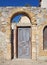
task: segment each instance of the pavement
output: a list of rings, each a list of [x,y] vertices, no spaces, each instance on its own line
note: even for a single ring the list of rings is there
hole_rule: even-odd
[[[29,59],[12,59],[14,60],[5,61],[7,60],[0,61],[0,65],[47,65],[47,61],[43,61],[37,60],[37,61]]]

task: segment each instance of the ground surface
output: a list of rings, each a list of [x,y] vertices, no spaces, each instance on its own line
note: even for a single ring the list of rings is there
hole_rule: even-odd
[[[4,61],[0,61],[0,65],[47,65],[47,61],[33,61],[29,59],[23,59],[25,60],[21,59],[16,59],[18,60],[12,59],[14,60],[6,61],[2,60]]]

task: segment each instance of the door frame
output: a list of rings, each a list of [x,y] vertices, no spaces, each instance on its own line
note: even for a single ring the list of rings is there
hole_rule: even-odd
[[[30,53],[32,59],[32,37],[31,39],[32,35],[32,30],[31,25],[25,25],[27,24],[23,25],[19,25],[15,26],[14,31],[14,58],[18,58],[18,51],[17,53],[18,49],[17,50],[18,46],[18,40],[17,36],[18,38],[17,34],[18,35],[17,31],[18,33],[18,28],[20,27],[24,28],[23,27],[29,28],[27,27],[30,27],[30,39],[31,37],[30,44],[31,42]]]
[[[16,46],[16,52],[17,52],[16,56],[18,59],[18,28],[30,28],[31,29],[31,27],[29,26],[18,26],[17,29],[17,38],[16,43],[17,41]],[[30,45],[30,58],[31,56],[31,44]],[[31,36],[30,37],[29,43],[31,43]],[[32,30],[30,30],[30,31],[31,31]],[[30,34],[31,34],[31,33],[30,32]]]

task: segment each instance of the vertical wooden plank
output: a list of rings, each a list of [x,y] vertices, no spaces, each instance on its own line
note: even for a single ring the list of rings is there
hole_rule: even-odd
[[[22,43],[21,45],[22,41],[22,28],[18,28],[18,58],[21,54],[21,47]]]

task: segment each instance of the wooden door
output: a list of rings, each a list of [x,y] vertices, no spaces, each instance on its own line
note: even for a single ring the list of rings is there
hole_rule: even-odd
[[[20,28],[19,26],[18,31],[18,58],[30,58],[31,57],[30,50],[31,43],[30,42],[30,27],[25,28],[27,27]]]

